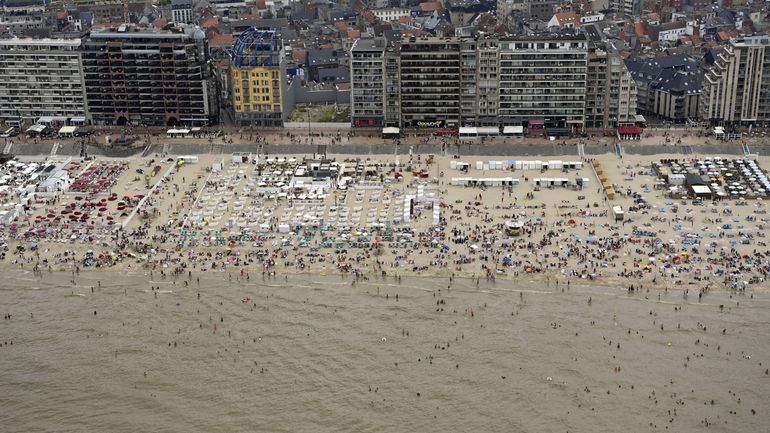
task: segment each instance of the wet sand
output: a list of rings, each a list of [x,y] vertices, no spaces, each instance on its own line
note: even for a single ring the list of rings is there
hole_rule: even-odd
[[[681,291],[646,291],[630,294],[624,289],[593,286],[498,282],[495,286],[457,279],[448,290],[448,278],[357,281],[336,276],[298,275],[265,280],[252,274],[250,281],[218,271],[173,278],[106,271],[79,274],[43,272],[41,278],[24,271],[7,269],[0,297],[4,318],[0,327],[0,404],[3,408],[2,431],[221,432],[256,431],[537,431],[541,432],[652,431],[702,431],[739,432],[763,432],[770,421],[768,375],[770,296],[765,293],[739,295],[710,291],[700,301],[696,293],[685,299]]]

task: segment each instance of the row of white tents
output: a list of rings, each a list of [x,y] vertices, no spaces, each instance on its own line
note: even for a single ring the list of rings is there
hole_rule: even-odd
[[[573,161],[551,160],[546,161],[540,160],[489,160],[487,161],[476,161],[475,166],[477,170],[552,170],[574,169],[578,170],[583,168],[583,161]],[[471,167],[467,162],[452,160],[450,163],[450,169],[467,170]]]

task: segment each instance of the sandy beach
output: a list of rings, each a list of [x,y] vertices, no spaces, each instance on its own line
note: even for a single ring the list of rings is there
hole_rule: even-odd
[[[40,197],[25,216],[2,228],[7,243],[2,267],[79,272],[105,267],[170,274],[189,274],[222,269],[239,273],[300,273],[322,275],[349,273],[363,279],[384,275],[453,276],[484,280],[540,281],[550,285],[585,282],[626,289],[651,287],[687,290],[696,294],[707,289],[764,291],[769,263],[765,241],[766,200],[730,198],[717,201],[676,200],[664,196],[668,189],[656,187],[651,162],[670,159],[686,160],[680,155],[625,155],[622,159],[610,154],[595,158],[617,193],[609,201],[594,170],[586,159],[579,170],[510,170],[476,169],[481,162],[513,160],[512,156],[461,157],[413,154],[360,159],[350,155],[335,155],[328,158],[350,174],[341,188],[341,176],[296,183],[294,172],[309,155],[252,155],[236,164],[232,155],[198,155],[194,162],[180,165],[176,157],[157,155],[121,160],[70,161],[76,172],[85,173],[89,181],[79,183],[81,190]],[[516,186],[456,186],[452,181],[460,179],[516,179]],[[514,219],[523,225],[521,236],[508,236],[504,224]],[[571,186],[535,186],[535,178],[566,180]],[[612,208],[620,205],[626,214],[624,222],[613,219]],[[414,198],[409,222],[403,215],[407,197]],[[109,188],[97,193],[103,175],[111,178]],[[466,172],[451,168],[452,164],[467,164]],[[583,161],[576,156],[562,156],[563,161]],[[758,166],[768,166],[768,158],[759,157]],[[581,187],[573,186],[578,177],[584,181]],[[220,169],[211,171],[216,161]]]

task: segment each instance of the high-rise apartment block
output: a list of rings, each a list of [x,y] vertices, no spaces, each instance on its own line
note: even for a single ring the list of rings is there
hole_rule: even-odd
[[[403,127],[431,127],[456,126],[461,124],[460,109],[460,40],[456,38],[416,37],[408,37],[401,40],[400,53],[401,68],[400,70],[401,120]]]
[[[242,33],[233,45],[233,56],[230,71],[230,82],[234,120],[238,126],[281,127],[287,115],[282,108],[282,102],[286,91],[284,78],[286,74],[283,53],[280,39],[275,31],[263,31],[252,29]]]
[[[528,122],[540,122],[546,126],[582,129],[585,117],[587,61],[587,40],[581,33],[568,36],[526,37],[500,41],[500,97],[498,113],[503,123],[507,125],[523,125]]]
[[[499,41],[495,39],[462,39],[461,44],[461,90],[460,101],[463,124],[470,126],[491,126],[499,124],[498,112],[499,96]]]
[[[535,126],[580,131],[586,126],[588,91],[587,77],[589,72],[588,40],[581,32],[540,36],[526,36],[502,38],[476,38],[404,37],[399,44],[388,47],[383,39],[357,41],[351,50],[352,126],[399,126],[408,128],[476,126]],[[619,57],[605,53],[600,61],[594,65],[594,73],[603,81],[592,89],[592,104],[601,106],[598,112],[592,112],[589,125],[593,127],[608,127],[636,119],[635,86]]]
[[[0,40],[0,117],[6,121],[18,121],[23,120],[36,121],[39,117],[48,116],[69,118],[86,116],[87,112],[84,89],[83,74],[81,66],[80,39],[45,39],[14,38]]]
[[[747,124],[770,121],[770,35],[758,35],[732,39],[717,56],[716,60],[704,75],[703,90],[700,107],[700,118],[719,124],[724,123]]]
[[[384,124],[385,101],[384,80],[384,63],[386,48],[386,39],[359,39],[352,45],[350,58],[351,78],[351,125],[356,126],[368,126],[379,127]]]
[[[205,33],[194,27],[176,27],[164,30],[123,25],[118,28],[102,29],[93,29],[88,37],[84,39],[82,57],[88,108],[94,124],[175,125],[202,125],[210,123],[217,114],[212,108],[208,63]]]
[[[608,51],[604,46],[590,45],[588,56],[587,88],[585,117],[585,127],[590,128],[607,128],[625,124],[632,124],[636,121],[637,107],[637,89],[636,84],[621,57],[617,52]]]

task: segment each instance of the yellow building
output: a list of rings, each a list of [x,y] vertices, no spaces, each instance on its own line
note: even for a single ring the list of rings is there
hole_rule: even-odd
[[[236,122],[241,126],[255,126],[278,127],[282,126],[282,93],[280,66],[245,66],[241,67],[231,66],[231,79],[232,103]]]

